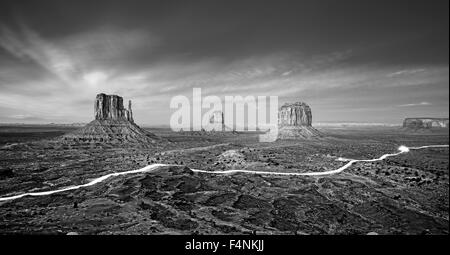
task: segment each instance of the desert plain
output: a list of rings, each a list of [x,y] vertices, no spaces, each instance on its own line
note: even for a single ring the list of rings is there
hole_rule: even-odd
[[[61,142],[60,136],[76,131],[80,127],[51,125],[7,125],[0,127],[0,198],[30,192],[42,192],[82,184],[106,174],[137,169],[156,163],[173,164],[150,172],[113,177],[92,186],[45,196],[27,196],[17,199],[0,202],[0,234],[151,234],[285,234],[292,235],[315,234],[449,234],[449,148],[431,148],[416,150],[380,161],[356,163],[341,173],[323,176],[284,176],[238,173],[224,175],[194,172],[189,169],[213,171],[240,169],[275,172],[320,172],[336,169],[344,165],[338,158],[363,159],[377,158],[386,153],[395,153],[400,145],[415,146],[449,144],[449,128],[428,130],[421,132],[405,130],[400,127],[325,127],[317,128],[323,135],[316,139],[279,140],[271,143],[258,142],[258,132],[175,132],[167,128],[145,128],[159,138],[151,145],[125,144],[119,146],[105,143],[87,142],[69,143]]]

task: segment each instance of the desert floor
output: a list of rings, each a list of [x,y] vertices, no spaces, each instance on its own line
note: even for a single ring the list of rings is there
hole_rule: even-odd
[[[147,129],[163,138],[149,147],[108,145],[92,143],[70,144],[58,141],[58,136],[76,129],[71,127],[21,125],[0,127],[0,198],[27,192],[46,191],[83,183],[109,173],[138,169],[153,163],[177,164],[181,166],[163,167],[153,172],[114,177],[93,186],[41,197],[25,197],[0,203],[0,234],[65,234],[69,232],[84,234],[298,234],[365,234],[372,232],[383,234],[449,234],[449,148],[432,148],[414,151],[378,162],[356,164],[339,174],[319,177],[279,176],[237,173],[226,175],[216,175],[205,173],[193,173],[189,168],[208,170],[241,169],[284,172],[316,172],[336,169],[345,164],[336,158],[368,159],[376,158],[386,153],[395,153],[400,145],[417,146],[449,143],[449,129],[427,132],[410,132],[395,128],[335,128],[319,129],[325,137],[314,140],[288,140],[271,143],[258,143],[258,133],[240,133],[236,134],[173,132],[167,129]]]

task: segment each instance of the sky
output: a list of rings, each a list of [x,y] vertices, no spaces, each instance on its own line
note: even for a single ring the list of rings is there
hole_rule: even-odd
[[[0,123],[64,123],[89,122],[94,118],[93,107],[96,93],[117,94],[133,101],[134,120],[141,125],[167,125],[174,110],[170,108],[170,100],[177,95],[192,96],[193,88],[202,88],[202,96],[279,96],[279,103],[302,101],[310,105],[314,122],[342,122],[401,123],[405,117],[449,117],[449,17],[447,0],[420,1],[410,0],[331,0],[271,1],[243,0],[143,1],[31,0],[1,0],[0,5]]]

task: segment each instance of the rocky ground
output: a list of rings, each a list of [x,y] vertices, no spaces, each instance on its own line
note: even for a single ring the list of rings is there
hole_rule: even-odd
[[[356,164],[342,173],[323,177],[266,176],[250,174],[214,175],[206,173],[193,173],[189,168],[211,170],[244,169],[267,171],[300,172],[326,171],[341,167],[345,162],[335,161],[339,157],[361,159],[378,157],[386,153],[396,152],[398,145],[416,146],[449,143],[448,131],[421,134],[405,132],[397,128],[359,129],[326,129],[318,130],[326,136],[320,139],[278,141],[274,143],[257,143],[257,133],[203,134],[175,133],[162,129],[150,130],[165,140],[149,148],[134,146],[119,147],[99,144],[69,144],[57,142],[56,138],[70,129],[27,131],[17,129],[0,129],[0,196],[55,189],[83,183],[108,173],[137,169],[153,163],[173,163],[181,166],[159,168],[156,172],[115,177],[94,186],[43,197],[26,197],[12,201],[0,202],[0,234],[66,234],[73,231],[82,234],[341,234],[365,234],[372,232],[383,234],[448,234],[449,197],[448,148],[418,150],[379,162]]]

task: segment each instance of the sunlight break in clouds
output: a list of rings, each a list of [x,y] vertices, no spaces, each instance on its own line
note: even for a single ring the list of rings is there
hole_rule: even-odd
[[[148,51],[154,46],[156,41],[145,32],[114,30],[103,30],[91,32],[87,32],[49,40],[43,37],[36,31],[24,24],[20,24],[16,30],[0,23],[0,54],[4,52],[16,59],[4,67],[0,58],[0,86],[2,90],[0,94],[0,117],[13,122],[19,116],[27,116],[27,120],[34,116],[40,116],[40,119],[57,122],[80,121],[87,121],[91,117],[86,102],[92,101],[92,96],[100,92],[115,93],[121,88],[133,85],[135,81],[124,82],[121,78],[121,71],[129,75],[129,73],[119,67],[114,66],[110,63],[120,63],[129,56],[131,52],[144,47]],[[7,114],[12,110],[16,115]],[[113,82],[109,79],[114,76]],[[23,104],[25,100],[27,104]]]
[[[90,33],[84,33],[70,36],[66,38],[50,41],[45,39],[25,24],[21,24],[19,30],[15,31],[0,23],[0,46],[19,59],[23,61],[32,61],[58,77],[64,82],[68,84],[78,83],[84,80],[91,82],[99,77],[100,72],[90,73],[94,70],[108,68],[111,62],[127,56],[127,53],[140,48],[146,47],[148,49],[155,45],[156,39],[138,31],[97,31]]]
[[[93,86],[96,86],[103,83],[108,79],[108,75],[103,72],[99,71],[93,71],[95,72],[88,73],[83,76],[83,79],[89,84]]]

